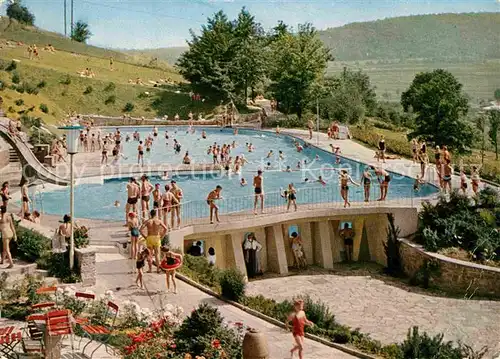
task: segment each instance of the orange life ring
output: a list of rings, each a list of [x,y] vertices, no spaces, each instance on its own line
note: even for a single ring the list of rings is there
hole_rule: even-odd
[[[167,262],[165,258],[160,264],[160,268],[164,269],[165,270],[174,270],[180,267],[181,265],[181,261],[177,258],[173,258],[174,261],[173,264],[167,264]]]

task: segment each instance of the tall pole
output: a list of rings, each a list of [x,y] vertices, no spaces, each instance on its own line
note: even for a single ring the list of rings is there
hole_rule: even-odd
[[[72,36],[73,35],[74,19],[74,0],[71,0],[71,31],[70,35]]]
[[[317,118],[317,145],[319,145],[320,124],[319,107],[319,99],[318,97],[316,102]]]
[[[70,154],[70,215],[71,219],[70,226],[71,233],[70,237],[69,252],[69,260],[70,270],[74,269],[74,167],[73,160],[74,154]]]
[[[64,0],[64,36],[67,37],[67,0]]]

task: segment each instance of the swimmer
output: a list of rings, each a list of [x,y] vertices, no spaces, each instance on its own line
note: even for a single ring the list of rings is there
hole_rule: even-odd
[[[290,166],[287,166],[285,170],[283,171],[286,172],[292,172],[292,170]]]
[[[204,139],[208,138],[207,137],[205,130],[202,130],[201,137]]]
[[[279,154],[279,158],[280,160],[284,160],[284,155],[282,151],[280,149]]]
[[[272,168],[270,161],[269,163],[268,161],[265,167],[265,169],[269,170],[270,169]]]
[[[324,186],[326,185],[326,181],[323,180],[322,176],[319,176],[317,181],[316,182],[320,183]]]
[[[300,160],[297,164],[296,168],[299,169],[301,169],[301,164]]]
[[[315,156],[315,160],[319,161],[320,159],[320,158],[318,154]]]
[[[234,148],[232,149],[236,148],[236,143],[234,140],[231,145],[231,148]]]
[[[267,155],[266,158],[271,158],[273,155],[273,150],[270,150]]]
[[[280,134],[280,128],[278,124],[276,127],[276,128],[275,132],[278,137]]]
[[[164,171],[163,176],[160,178],[163,180],[165,180],[169,179],[168,171]]]
[[[418,192],[420,189],[420,185],[424,184],[426,182],[421,179],[420,175],[417,175],[417,176],[414,183],[413,188],[415,192]]]
[[[242,187],[247,185],[247,180],[246,182],[245,178],[241,178],[240,185],[241,187],[242,185]]]
[[[114,207],[118,208],[119,207],[121,206],[120,201],[119,202],[118,200],[114,202]]]
[[[305,178],[304,181],[304,183],[309,183],[309,179],[307,178]]]

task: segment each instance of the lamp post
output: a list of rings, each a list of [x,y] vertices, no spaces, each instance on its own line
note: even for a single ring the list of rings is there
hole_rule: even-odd
[[[78,141],[80,132],[84,127],[76,123],[72,124],[74,125],[62,127],[58,128],[66,132],[67,151],[70,156],[70,216],[71,220],[70,225],[71,235],[70,233],[69,254],[69,261],[70,269],[73,269],[74,265],[74,166],[73,157],[78,151]]]
[[[320,123],[319,106],[319,99],[318,97],[316,102],[317,120],[317,145],[319,145],[319,141],[320,127]]]

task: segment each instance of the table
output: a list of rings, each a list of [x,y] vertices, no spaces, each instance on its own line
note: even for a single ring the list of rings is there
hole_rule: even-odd
[[[22,338],[22,333],[13,326],[6,327],[0,328],[0,353],[7,358],[17,358],[18,356],[14,350],[17,345],[21,342]]]

